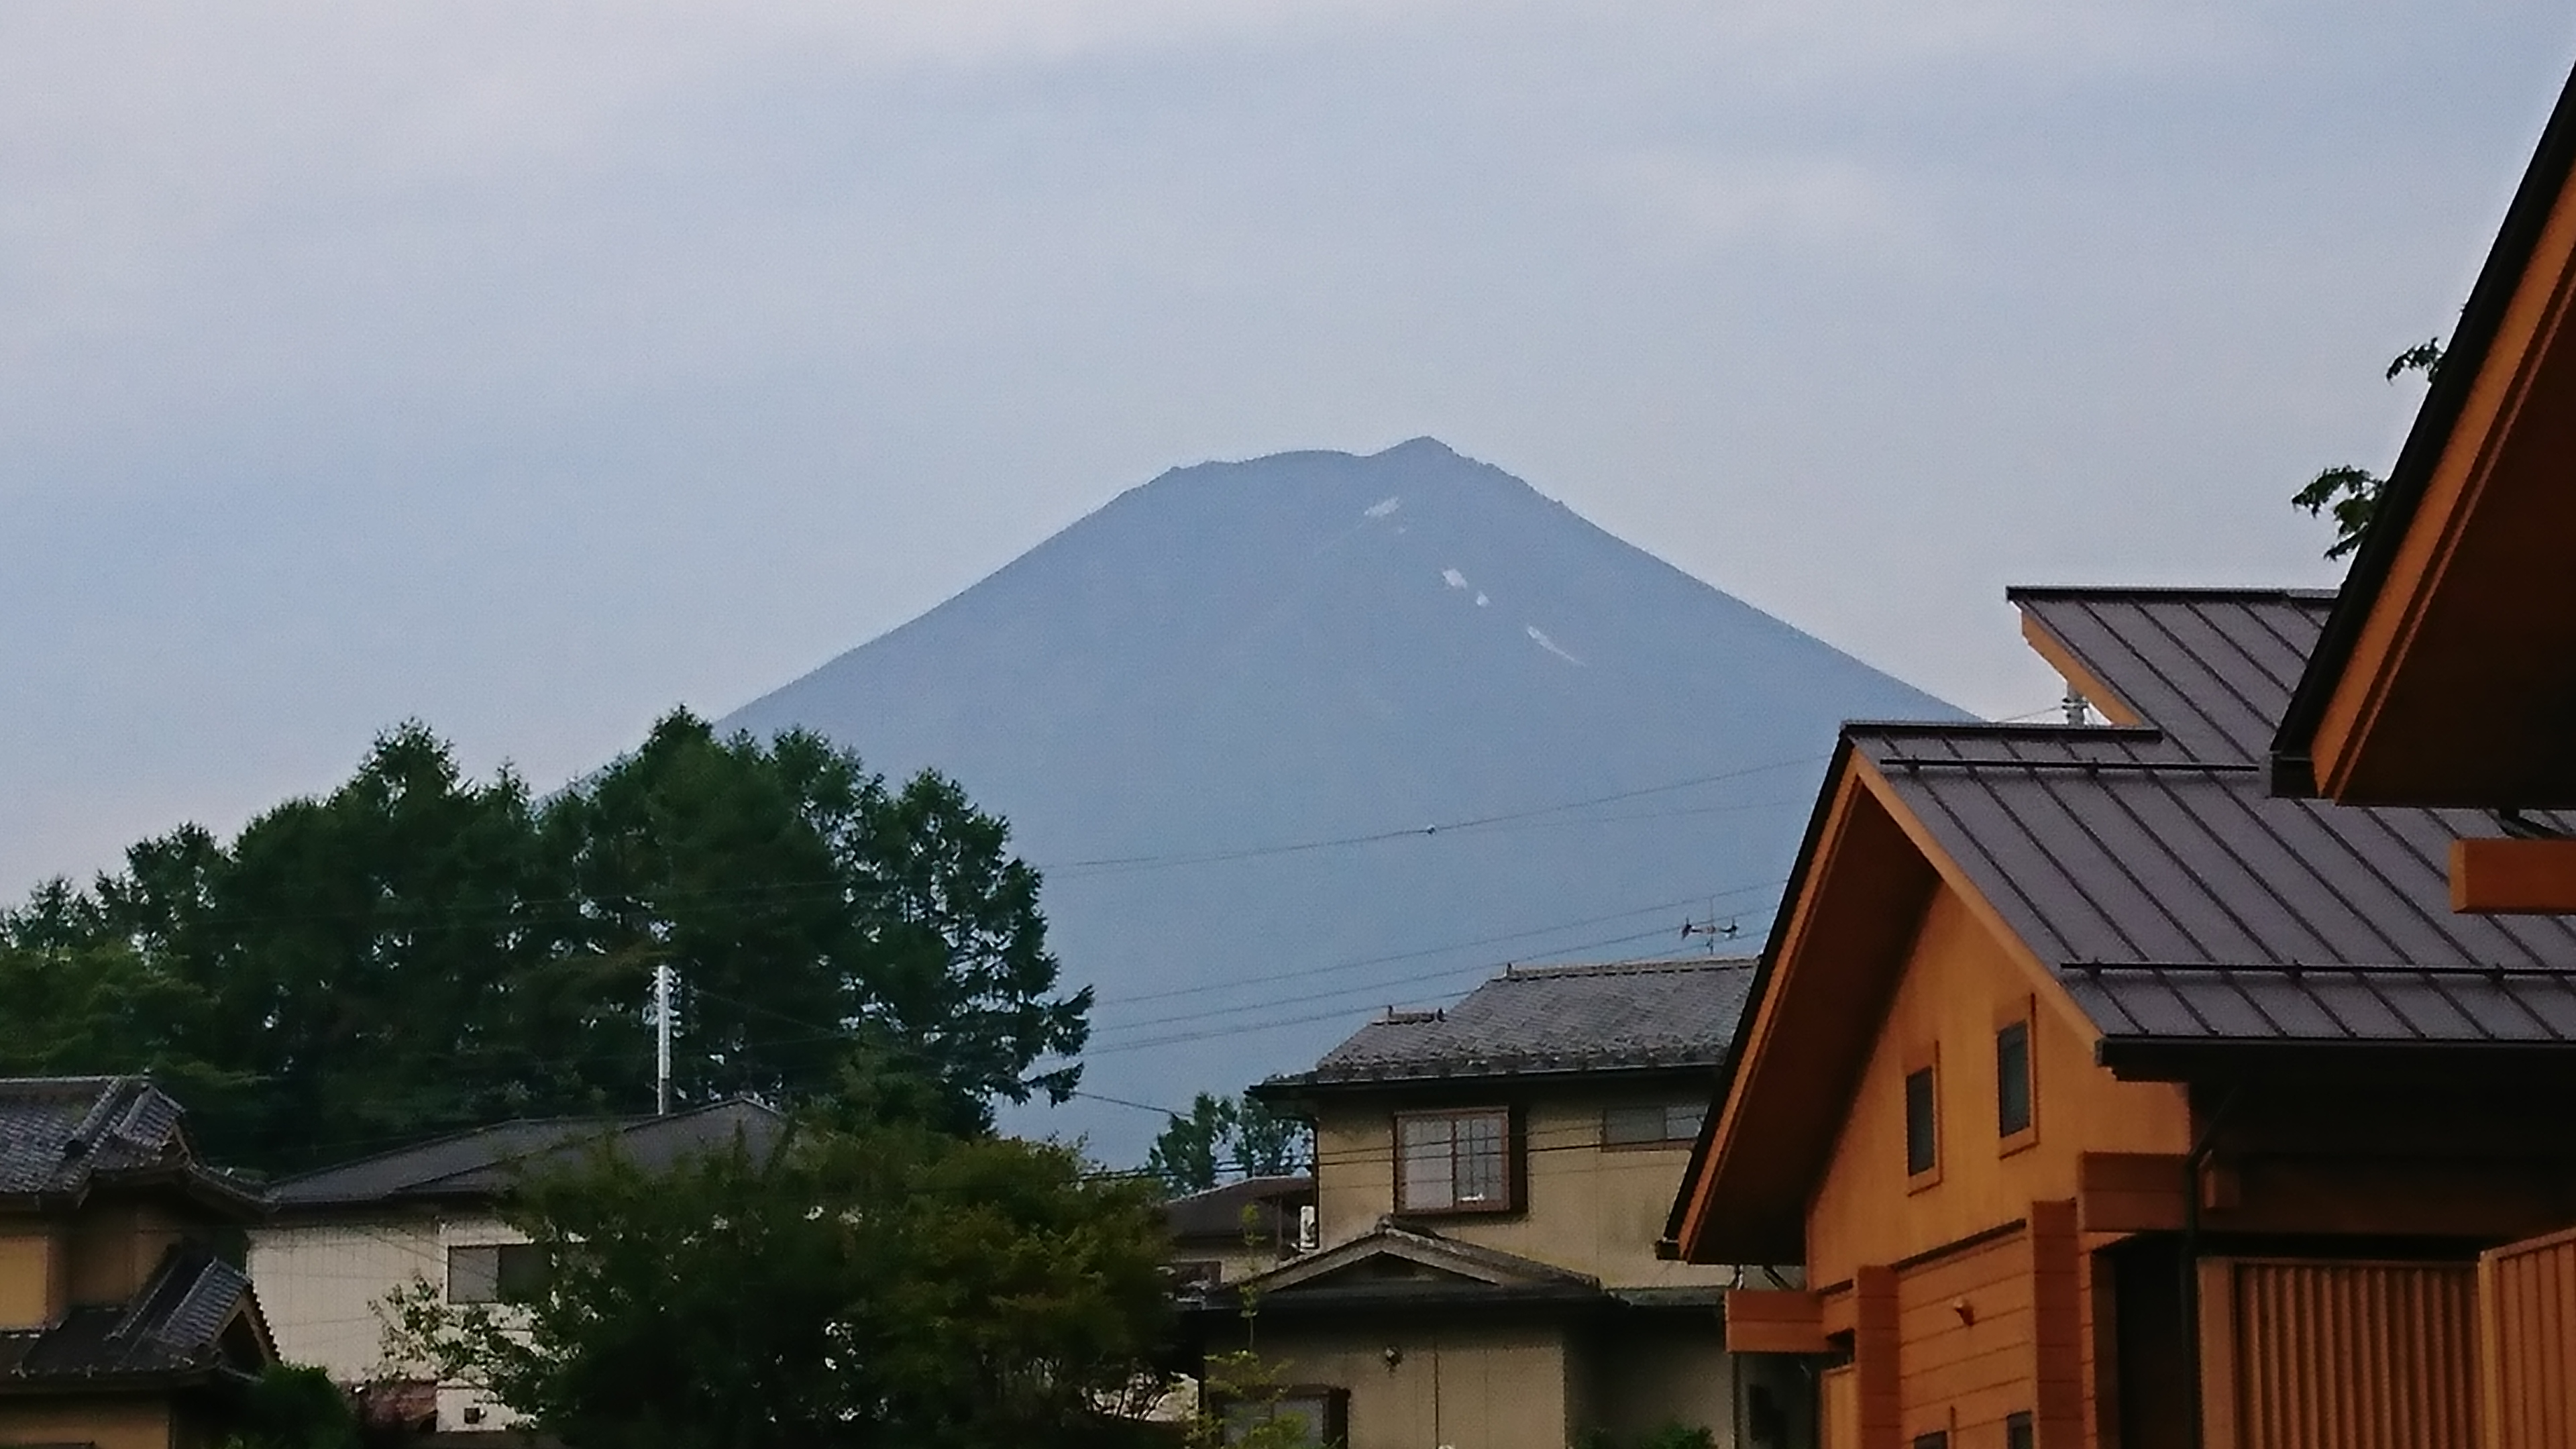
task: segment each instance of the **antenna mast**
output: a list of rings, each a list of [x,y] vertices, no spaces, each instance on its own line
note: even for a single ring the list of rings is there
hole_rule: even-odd
[[[668,1115],[670,1108],[672,1053],[672,970],[667,962],[656,963],[654,982],[654,1008],[656,1021],[657,1053],[656,1063],[657,1095],[656,1115]]]

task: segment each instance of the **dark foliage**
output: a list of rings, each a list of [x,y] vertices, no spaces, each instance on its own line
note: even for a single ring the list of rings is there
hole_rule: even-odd
[[[2322,470],[2293,496],[2292,502],[2313,516],[2331,515],[2337,530],[2336,541],[2324,552],[2327,559],[2343,558],[2357,548],[2374,515],[2387,479],[2359,466],[2346,464]],[[2421,372],[2429,381],[2441,363],[2443,351],[2438,337],[2406,349],[2388,364],[2384,377],[2391,382],[2407,372]]]
[[[622,1449],[783,1449],[884,1445],[923,1449],[1149,1443],[1134,1413],[1162,1388],[1148,1364],[1168,1329],[1160,1216],[1140,1185],[1095,1177],[1068,1148],[1004,1139],[951,1137],[920,1125],[847,1110],[807,1113],[772,1150],[742,1144],[651,1174],[604,1154],[567,1175],[531,1182],[513,1216],[555,1265],[542,1289],[504,1310],[452,1308],[426,1287],[396,1299],[397,1346],[463,1381],[483,1385],[566,1443]]]
[[[639,750],[543,801],[512,774],[468,781],[445,744],[418,724],[382,736],[352,779],[327,795],[280,804],[224,843],[193,825],[131,847],[124,868],[82,891],[57,881],[0,920],[0,997],[11,1004],[0,1072],[155,1072],[188,1100],[201,1142],[216,1156],[275,1172],[510,1116],[649,1109],[654,1095],[650,978],[666,962],[679,980],[674,1087],[683,1102],[748,1091],[786,1102],[834,1080],[857,1041],[926,1073],[948,1130],[982,1128],[996,1099],[1064,1098],[1086,1033],[1089,992],[1058,996],[1033,870],[1008,854],[1008,828],[935,773],[891,788],[850,754],[808,734],[722,738],[683,712],[661,720]]]

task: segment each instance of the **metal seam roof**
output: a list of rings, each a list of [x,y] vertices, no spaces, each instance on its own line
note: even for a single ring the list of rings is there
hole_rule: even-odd
[[[2269,794],[2264,716],[2284,708],[2331,596],[2280,591],[2095,591],[2015,590],[2013,594],[2096,679],[2142,713],[2139,727],[1849,726],[1845,738],[2033,951],[2049,962],[2106,1036],[2136,1040],[2327,1041],[2404,1045],[2474,1042],[2576,1043],[2576,920],[2452,914],[2447,908],[2447,848],[2484,823],[2469,812],[2323,805]]]

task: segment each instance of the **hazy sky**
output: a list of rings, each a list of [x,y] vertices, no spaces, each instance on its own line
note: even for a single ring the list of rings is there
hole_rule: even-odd
[[[2012,0],[1459,0],[1001,0],[981,4],[24,3],[0,12],[0,897],[188,817],[228,829],[258,806],[341,779],[379,727],[415,715],[454,737],[478,770],[509,758],[544,785],[619,749],[677,701],[719,713],[939,601],[1122,489],[1177,463],[1308,446],[1368,451],[1426,432],[1517,473],[1624,537],[1919,684],[1993,715],[2046,704],[2053,681],[2024,655],[2000,590],[2013,581],[2330,582],[2322,529],[2283,502],[2321,464],[2387,461],[2417,394],[2377,377],[2389,354],[2449,326],[2576,47],[2557,4]]]

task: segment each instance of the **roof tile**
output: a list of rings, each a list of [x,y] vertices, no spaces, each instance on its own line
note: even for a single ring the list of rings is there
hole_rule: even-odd
[[[1749,988],[1753,961],[1714,958],[1564,967],[1515,968],[1483,984],[1453,1006],[1437,1013],[1394,1013],[1368,1025],[1326,1054],[1312,1071],[1272,1079],[1272,1085],[1289,1086],[1650,1068],[1708,1068],[1722,1060]]]

